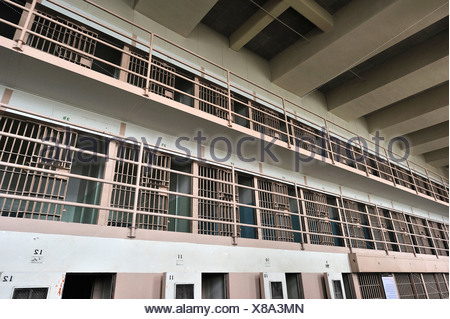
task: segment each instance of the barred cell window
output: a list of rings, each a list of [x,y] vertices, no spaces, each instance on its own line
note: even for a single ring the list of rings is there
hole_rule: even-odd
[[[48,292],[48,288],[15,288],[14,290],[12,299],[47,299]]]

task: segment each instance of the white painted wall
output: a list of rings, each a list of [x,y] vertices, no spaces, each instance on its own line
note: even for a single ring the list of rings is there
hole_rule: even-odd
[[[220,273],[243,272],[255,273],[262,272],[278,273],[293,272],[323,273],[328,272],[339,273],[351,271],[347,254],[242,247],[154,241],[45,234],[1,231],[0,236],[0,268],[1,276],[13,276],[13,281],[5,283],[0,282],[0,298],[10,298],[13,287],[26,287],[31,286],[50,287],[51,298],[59,298],[59,288],[66,272],[115,273],[176,273],[176,282],[196,283],[201,290],[201,272],[216,272]],[[33,262],[35,250],[42,251],[40,262]],[[166,291],[168,298],[174,294],[169,285]],[[181,263],[178,255],[182,255]]]

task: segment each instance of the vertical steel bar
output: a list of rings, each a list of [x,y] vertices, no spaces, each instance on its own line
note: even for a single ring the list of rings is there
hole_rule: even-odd
[[[237,227],[237,213],[236,194],[236,187],[235,168],[233,164],[232,166],[232,186],[233,206],[233,238],[235,239],[232,241],[236,244],[237,244],[235,240],[238,236]]]
[[[424,168],[425,170],[426,175],[430,185],[431,190],[431,194],[432,193],[435,200],[437,201],[437,197],[433,188],[431,179],[430,178],[428,171],[426,168]]]
[[[282,97],[282,103],[283,107],[284,117],[286,128],[287,139],[287,143],[289,150],[291,147],[291,139],[290,128],[287,116],[285,101],[284,97],[283,99]]]
[[[35,10],[36,5],[38,1],[39,0],[33,0],[28,12],[27,18],[26,19],[22,30],[20,35],[19,39],[16,40],[17,43],[14,49],[16,49],[20,51],[22,51],[22,47],[24,42],[27,30],[30,29],[31,25],[30,25],[33,14]]]
[[[407,165],[410,173],[411,177],[412,178],[416,193],[417,194],[419,193],[417,184],[416,183],[414,175],[408,160],[406,160]],[[435,198],[436,200],[436,197]]]
[[[135,190],[135,194],[133,206],[133,210],[132,223],[129,237],[134,238],[135,236],[136,227],[136,223],[138,207],[139,199],[140,185],[142,166],[142,160],[144,149],[144,144],[142,141],[140,144],[138,163],[136,181],[136,185],[134,186]]]
[[[144,91],[144,96],[149,96],[150,88],[150,83],[152,64],[152,60],[154,41],[154,34],[155,33],[151,32],[150,43],[149,49],[148,66],[146,81],[146,83]]]
[[[300,207],[299,200],[300,200],[298,190],[298,184],[296,183],[294,184],[295,190],[296,202],[299,219],[300,236],[301,240],[301,244],[302,250],[304,249],[303,244],[304,240],[304,236],[302,218],[302,211]]]
[[[231,127],[232,127],[232,107],[231,92],[230,73],[229,69],[228,71],[227,69],[227,92],[228,110],[228,126]]]
[[[323,119],[324,121],[326,131],[327,135],[328,145],[330,149],[330,152],[332,163],[335,164],[335,161],[334,154],[331,141],[330,132],[328,125],[328,121],[325,119]]]

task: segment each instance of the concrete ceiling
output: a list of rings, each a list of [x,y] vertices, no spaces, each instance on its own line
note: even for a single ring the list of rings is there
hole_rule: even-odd
[[[179,0],[149,0],[135,0],[134,9],[153,20],[182,35],[187,37],[210,10],[215,5],[218,0],[197,0],[193,1]]]
[[[411,154],[422,155],[427,162],[436,167],[447,166],[449,161],[440,158],[448,153],[448,89],[448,48],[449,44],[448,23],[449,4],[446,0],[217,0],[197,0],[194,11],[190,1],[174,0],[167,4],[161,0],[146,1],[141,0],[136,3],[136,9],[172,29],[189,33],[200,21],[213,29],[229,38],[231,49],[238,51],[244,47],[267,59],[270,63],[273,83],[302,97],[318,89],[324,94],[328,105],[329,112],[347,121],[365,119],[370,134],[380,129],[386,137],[406,135],[411,144]],[[185,20],[189,27],[178,25],[182,22],[176,20]],[[185,13],[195,11],[194,16]]]

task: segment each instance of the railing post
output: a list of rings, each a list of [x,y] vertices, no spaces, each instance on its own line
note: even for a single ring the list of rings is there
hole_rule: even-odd
[[[449,197],[449,192],[448,192],[444,178],[442,175],[439,175],[440,179],[441,179],[444,190],[446,192],[447,196],[448,199]],[[430,186],[431,188],[431,183]]]
[[[20,34],[20,37],[16,40],[16,44],[13,48],[19,51],[23,51],[22,48],[25,38],[27,32],[31,27],[31,19],[35,10],[36,5],[38,1],[39,0],[33,0],[29,9],[27,17],[23,26],[23,28]]]
[[[301,243],[301,250],[304,250],[303,241],[304,243],[304,238],[302,218],[301,216],[302,216],[299,202],[300,198],[298,192],[298,184],[296,183],[294,184],[295,190],[296,202],[298,214],[299,220],[300,236],[301,240],[300,245]]]
[[[342,194],[340,196],[340,200],[342,207],[342,214],[341,219],[343,216],[343,221],[347,230],[347,236],[345,236],[345,230],[344,233],[344,242],[347,238],[348,240],[348,247],[351,254],[352,252],[352,238],[349,230],[348,223],[346,215],[346,210]]]
[[[148,97],[149,96],[150,88],[151,71],[152,67],[152,59],[154,40],[154,34],[155,33],[151,32],[150,43],[149,49],[148,66],[146,81],[146,84],[144,90],[144,96]]]
[[[285,100],[286,99],[282,98],[282,102],[283,108],[284,116],[286,127],[287,140],[287,144],[289,149],[291,148],[291,140],[290,127],[288,122],[286,108],[285,104]]]
[[[385,153],[386,159],[391,172],[392,180],[394,186],[396,187],[395,177],[393,171],[389,157],[389,156],[386,149],[384,148],[383,148]]]
[[[369,176],[369,171],[367,163],[367,158],[361,142],[361,136],[358,136],[358,140],[363,159],[363,164],[365,168],[366,176]],[[355,158],[356,165],[357,167],[357,162]]]
[[[133,206],[133,212],[132,223],[129,236],[130,238],[134,238],[136,235],[136,223],[138,207],[139,199],[140,184],[141,178],[142,165],[142,161],[144,149],[144,144],[142,141],[140,144],[138,163],[137,173],[136,177],[135,194]]]
[[[375,205],[375,212],[378,218],[379,224],[380,224],[380,228],[381,236],[383,241],[383,245],[385,249],[386,254],[389,255],[389,252],[385,235],[384,230],[385,229],[387,229],[387,227],[384,227],[382,222],[381,221],[380,213],[379,210],[378,205]],[[384,216],[383,218],[385,218]]]
[[[233,206],[233,245],[237,245],[238,232],[237,229],[237,209],[236,198],[237,200],[236,191],[236,183],[235,168],[233,164],[232,166],[232,186]]]
[[[415,179],[414,175],[408,160],[406,160],[407,165],[412,178],[413,182],[416,192],[417,195],[419,193],[417,185]]]
[[[231,89],[230,76],[230,72],[231,71],[227,70],[227,92],[228,110],[228,126],[231,127],[232,127],[232,110]]]
[[[328,121],[324,118],[325,129],[326,129],[328,145],[330,149],[330,152],[332,163],[335,164],[334,154],[331,141],[330,133],[328,125]]]
[[[429,182],[431,193],[432,193],[435,200],[437,201],[437,197],[433,188],[432,184],[427,168],[424,168],[425,170],[426,175]]]

